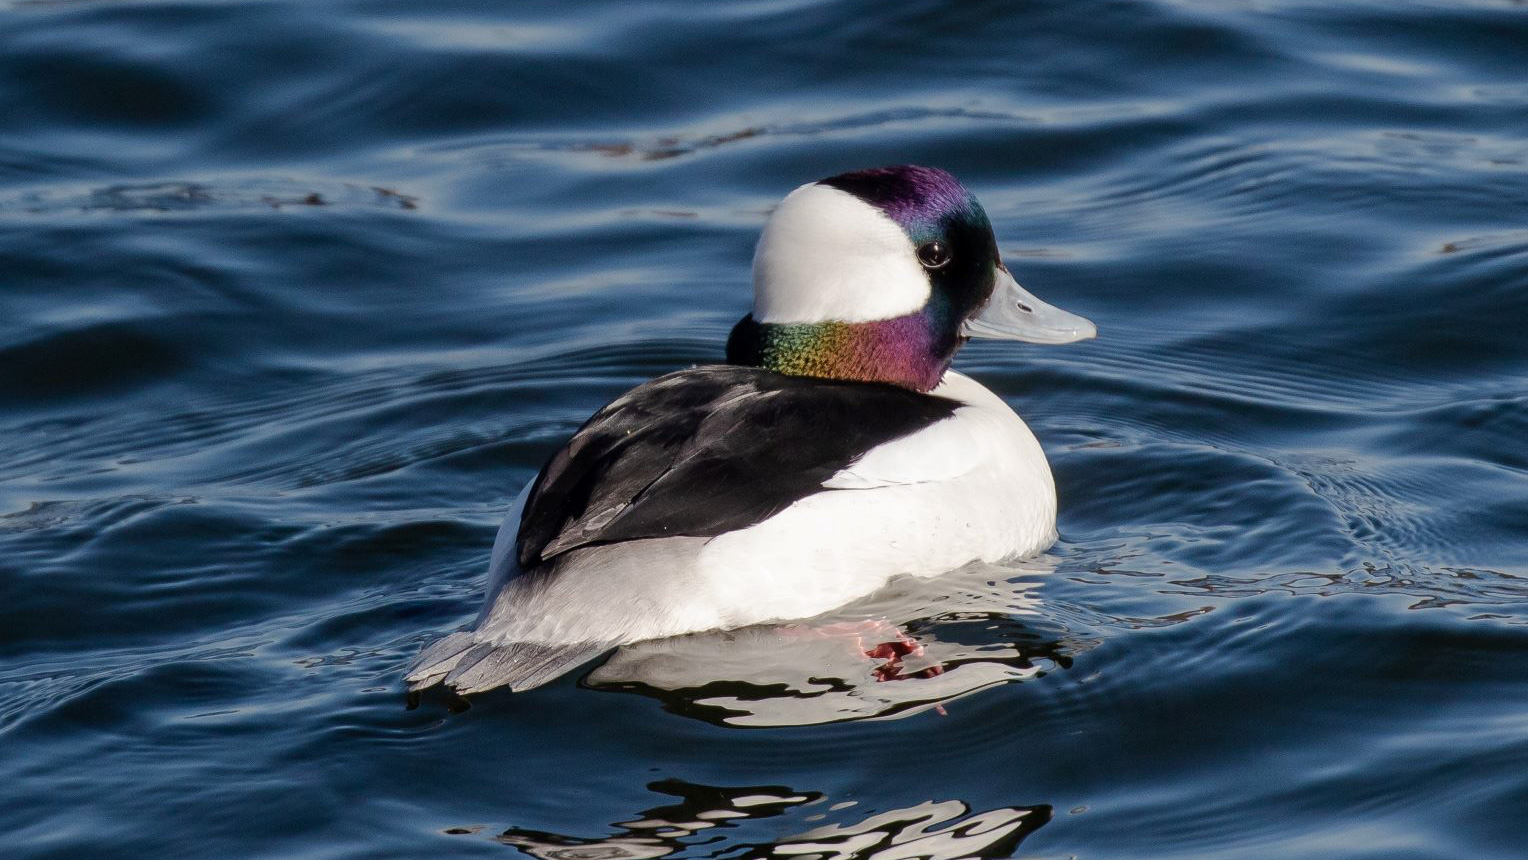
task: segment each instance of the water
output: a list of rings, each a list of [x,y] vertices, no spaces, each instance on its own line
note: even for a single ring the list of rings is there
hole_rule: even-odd
[[[0,826],[6,857],[641,857],[1519,858],[1528,844],[1528,193],[1528,10],[1509,2],[736,3],[66,2],[11,0],[0,6]],[[1098,322],[1100,339],[1065,349],[977,343],[957,363],[1014,403],[1046,446],[1060,485],[1062,542],[1028,570],[978,571],[886,596],[771,665],[750,633],[630,654],[536,692],[406,706],[399,674],[421,646],[474,614],[493,531],[516,490],[591,411],[641,379],[718,356],[726,331],[747,306],[747,259],[767,208],[795,184],[851,168],[910,161],[951,168],[986,202],[1009,265],[1036,294]],[[899,628],[854,628],[881,612]]]

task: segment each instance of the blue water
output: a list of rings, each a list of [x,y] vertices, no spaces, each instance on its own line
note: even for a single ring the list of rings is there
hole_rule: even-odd
[[[1528,9],[1515,2],[808,2],[592,3],[8,0],[0,5],[0,854],[23,858],[697,858],[1522,858],[1528,847]],[[719,356],[727,329],[748,307],[750,249],[769,207],[796,184],[849,169],[905,161],[950,168],[984,200],[1009,265],[1034,293],[1098,322],[1100,339],[1068,348],[976,343],[956,363],[1012,402],[1041,438],[1058,477],[1062,541],[1037,565],[880,598],[922,654],[836,667],[846,650],[765,665],[740,637],[685,645],[689,682],[665,684],[627,657],[530,693],[406,702],[399,676],[420,647],[474,615],[494,528],[517,490],[587,414],[639,380]]]

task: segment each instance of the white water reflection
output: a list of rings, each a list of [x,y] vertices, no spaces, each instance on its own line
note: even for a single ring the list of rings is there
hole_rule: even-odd
[[[1050,820],[1050,807],[1001,807],[973,814],[967,803],[951,800],[940,802],[929,801],[916,806],[874,815],[854,825],[829,825],[774,844],[764,856],[799,858],[805,860],[959,860],[966,858],[1008,857],[1023,838]]]
[[[853,803],[827,804],[827,798],[819,792],[798,792],[782,786],[713,787],[672,779],[649,784],[652,790],[677,797],[677,802],[648,809],[632,820],[615,824],[616,832],[600,837],[582,837],[518,828],[506,830],[494,839],[541,860],[640,860],[681,855],[694,848],[703,848],[707,856],[714,856],[720,843],[726,854],[735,858],[792,858],[799,860],[960,860],[1011,856],[1021,841],[1050,820],[1051,806],[1002,806],[973,814],[970,805],[956,800],[932,801],[862,817],[856,816]],[[750,842],[746,832],[724,839],[714,829],[739,830],[755,821],[813,811],[808,820],[824,818],[819,809],[826,804],[830,815],[844,818],[845,822],[822,825],[785,838]]]
[[[860,602],[812,620],[656,640],[623,647],[587,676],[584,683],[597,688],[639,692],[660,698],[670,710],[731,726],[808,725],[849,720],[901,717],[933,709],[962,696],[1000,684],[1029,679],[1069,662],[1078,645],[1039,613],[1035,589],[1055,563],[1042,559],[1003,565],[975,565],[933,579],[902,578]]]

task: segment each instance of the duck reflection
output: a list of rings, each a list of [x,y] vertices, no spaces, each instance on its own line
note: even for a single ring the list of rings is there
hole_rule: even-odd
[[[704,633],[626,645],[583,679],[588,687],[653,695],[670,711],[730,726],[785,726],[909,716],[992,686],[1034,678],[1054,668],[1070,666],[1071,656],[1088,646],[1039,613],[1034,591],[1051,566],[1043,561],[1001,566],[974,566],[931,579],[903,578],[868,598],[832,614],[807,621]]]
[[[826,824],[783,839],[729,844],[716,832],[718,828],[736,829],[749,823],[824,804],[827,798],[817,792],[799,792],[780,786],[721,788],[692,784],[677,779],[650,783],[649,789],[676,797],[677,802],[648,809],[632,820],[613,825],[619,831],[602,837],[578,837],[518,828],[507,830],[495,839],[542,860],[640,860],[677,855],[702,847],[708,857],[723,853],[734,858],[801,858],[805,860],[900,860],[914,858],[937,860],[1009,857],[1024,838],[1051,820],[1051,806],[1001,807],[977,813],[960,801],[926,802],[853,820],[852,804],[829,804],[828,813],[852,819],[849,823]]]

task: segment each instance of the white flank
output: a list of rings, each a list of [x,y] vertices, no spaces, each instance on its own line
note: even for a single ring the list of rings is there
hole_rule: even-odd
[[[951,419],[872,451],[825,483],[827,488],[844,488],[805,497],[774,517],[749,528],[716,537],[703,548],[698,562],[723,627],[812,616],[869,593],[897,575],[933,576],[975,561],[993,562],[1040,552],[1054,542],[1056,501],[1052,476],[1040,445],[1022,420],[998,397],[966,376],[949,372],[934,393],[964,402]]]
[[[628,641],[816,615],[874,591],[897,575],[933,576],[975,561],[991,562],[1038,553],[1054,542],[1056,501],[1053,480],[1042,450],[1025,424],[1002,400],[968,377],[950,371],[934,393],[963,402],[950,419],[872,451],[825,483],[825,491],[805,498],[765,522],[713,538],[661,538],[574,550],[553,578],[531,582],[520,579],[509,548],[521,512],[518,503],[509,513],[491,564],[489,597],[471,639],[477,643]]]

